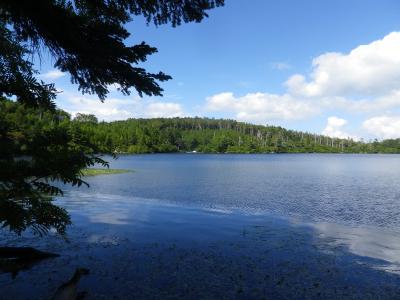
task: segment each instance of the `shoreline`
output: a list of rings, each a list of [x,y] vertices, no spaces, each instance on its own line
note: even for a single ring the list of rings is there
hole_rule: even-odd
[[[82,170],[82,176],[86,177],[93,176],[106,175],[121,174],[133,172],[133,170],[123,169],[118,169],[100,168],[90,168]]]
[[[107,214],[100,213],[97,217],[84,209],[73,212],[74,225],[69,231],[70,242],[67,243],[56,236],[47,236],[41,240],[31,237],[8,239],[8,243],[17,245],[29,241],[40,249],[57,251],[61,256],[34,266],[29,272],[23,271],[12,281],[10,274],[0,274],[0,282],[16,300],[31,296],[19,294],[21,290],[34,291],[38,298],[43,299],[50,295],[76,267],[90,268],[90,275],[81,281],[80,288],[88,292],[88,299],[101,299],[105,298],[126,299],[126,297],[147,298],[179,297],[216,299],[224,295],[228,298],[248,298],[333,299],[349,297],[353,299],[393,299],[400,291],[400,277],[394,273],[398,268],[398,260],[392,264],[382,257],[372,257],[363,252],[364,246],[374,242],[368,239],[370,231],[349,230],[341,237],[336,234],[344,229],[339,225],[323,223],[318,227],[284,218],[225,213],[195,209],[189,209],[142,203],[135,207],[142,212],[128,223],[111,219],[112,211],[108,210]],[[107,207],[109,203],[93,197],[96,207]],[[378,235],[388,239],[380,232],[372,232],[372,236]],[[393,241],[395,245],[400,238],[398,234]],[[355,244],[346,244],[350,237]],[[109,290],[109,282],[113,282],[113,288]],[[124,203],[115,203],[119,208]],[[361,292],[367,285],[368,291]]]
[[[249,153],[245,152],[241,153],[233,152],[220,153],[216,152],[198,152],[194,153],[182,152],[162,152],[140,153],[136,153],[121,152],[117,153],[101,153],[101,155],[119,155],[123,156],[134,155],[194,155],[192,156],[201,155],[289,155],[287,154],[296,155],[313,155],[317,154],[328,155],[400,155],[400,153],[379,153],[357,152],[263,152]]]

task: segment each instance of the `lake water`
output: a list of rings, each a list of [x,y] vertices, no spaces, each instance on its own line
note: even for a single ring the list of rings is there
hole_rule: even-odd
[[[0,274],[0,292],[0,299],[44,299],[52,295],[59,285],[70,277],[76,267],[88,267],[91,274],[82,279],[78,288],[88,292],[88,299],[234,299],[400,299],[400,155],[269,154],[249,155],[156,154],[123,156],[111,163],[111,168],[133,169],[132,173],[87,177],[90,188],[65,188],[68,192],[57,201],[70,212],[74,223],[68,231],[69,243],[54,235],[39,239],[26,234],[20,238],[4,232],[0,241],[9,245],[31,245],[61,254],[59,258],[44,261],[21,273],[13,280],[9,274]]]

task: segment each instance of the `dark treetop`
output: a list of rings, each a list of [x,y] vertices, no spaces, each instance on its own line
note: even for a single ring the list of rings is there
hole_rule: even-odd
[[[96,94],[102,101],[107,97],[109,85],[116,84],[124,95],[134,90],[140,95],[161,95],[162,89],[158,83],[172,78],[162,72],[151,73],[137,66],[158,50],[143,42],[137,45],[127,45],[123,42],[130,34],[124,27],[126,23],[140,15],[144,16],[148,23],[153,22],[156,26],[169,23],[176,26],[184,22],[199,22],[207,16],[206,11],[222,4],[224,0],[38,0],[0,0],[0,225],[20,233],[29,227],[41,234],[52,228],[63,234],[69,221],[67,212],[52,204],[52,196],[63,192],[52,183],[56,180],[73,185],[83,184],[81,170],[96,163],[107,165],[98,155],[97,146],[89,141],[79,128],[71,125],[65,113],[55,110],[56,89],[53,84],[46,84],[35,77],[36,71],[33,67],[32,58],[41,57],[42,51],[48,51],[55,60],[55,67],[70,74],[72,83],[76,84],[82,93]]]
[[[70,73],[72,82],[78,84],[80,90],[84,93],[97,94],[100,99],[104,100],[108,93],[108,85],[117,83],[122,94],[129,94],[132,88],[142,95],[161,95],[162,89],[157,82],[172,79],[169,75],[162,73],[149,73],[145,69],[134,66],[147,60],[148,55],[155,53],[157,49],[148,45],[144,42],[137,45],[125,45],[124,40],[131,35],[124,27],[127,22],[132,20],[132,16],[143,15],[148,22],[152,22],[156,25],[171,23],[174,27],[184,22],[200,22],[206,15],[206,10],[223,5],[223,0],[175,0],[171,1],[151,0],[80,0],[70,1],[42,0],[38,1],[24,0],[1,0],[0,5],[0,25],[3,29],[1,41],[4,46],[16,43],[29,43],[37,53],[42,48],[48,50],[56,60],[55,66],[62,71]],[[16,58],[21,57],[21,51],[14,50]],[[6,65],[13,62],[9,59],[3,59]],[[12,90],[18,94],[19,88]],[[0,91],[7,92],[7,88]],[[8,91],[8,96],[13,92]],[[25,70],[17,70],[21,73]],[[21,101],[26,101],[21,97]]]

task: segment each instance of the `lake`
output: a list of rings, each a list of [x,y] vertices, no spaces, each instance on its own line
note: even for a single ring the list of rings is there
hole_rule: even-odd
[[[41,239],[26,233],[21,238],[3,231],[0,240],[4,244],[15,246],[32,245],[38,248],[59,253],[60,257],[44,261],[18,274],[14,280],[9,274],[0,274],[0,299],[45,299],[50,297],[60,284],[67,281],[77,267],[87,267],[91,273],[80,281],[79,289],[87,292],[87,299],[394,299],[400,299],[400,155],[300,154],[213,155],[201,154],[152,154],[148,155],[122,155],[116,160],[111,159],[111,168],[130,169],[131,173],[86,177],[90,187],[77,188],[65,187],[66,194],[56,201],[70,212],[74,224],[68,229],[68,242],[53,234]]]

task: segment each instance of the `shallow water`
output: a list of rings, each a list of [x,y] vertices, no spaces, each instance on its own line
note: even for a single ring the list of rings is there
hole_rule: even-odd
[[[45,250],[60,253],[60,257],[42,262],[18,274],[14,281],[9,274],[0,274],[0,299],[44,299],[50,297],[61,283],[68,279],[76,267],[87,267],[92,272],[81,280],[79,288],[88,292],[87,299],[158,299],[162,298],[203,299],[330,299],[400,299],[400,200],[400,155],[221,155],[181,154],[177,155],[148,155],[122,156],[110,165],[114,168],[134,169],[133,173],[91,177],[87,178],[91,188],[68,189],[66,196],[57,200],[71,213],[74,224],[69,230],[69,243],[53,235],[40,239],[26,235],[19,238],[4,232],[0,241],[9,245],[32,245]]]

